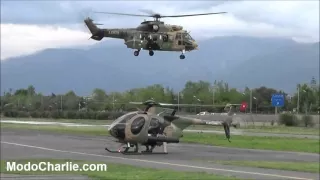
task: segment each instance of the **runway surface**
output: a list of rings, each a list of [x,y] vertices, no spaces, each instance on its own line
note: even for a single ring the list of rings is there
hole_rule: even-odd
[[[319,139],[320,137],[319,135],[313,135],[293,134],[275,133],[255,132],[247,132],[243,130],[239,129],[236,129],[232,128],[230,133],[232,134],[230,135],[237,135],[256,136],[261,136],[266,137],[264,136],[275,137],[289,137],[304,138],[315,139]],[[44,125],[57,125],[73,127],[79,127],[81,126],[86,127],[84,126],[92,127],[96,126],[97,127],[108,127],[111,125],[96,125],[88,124],[72,123],[52,122],[29,121],[24,121],[6,120],[1,120],[1,123],[5,123],[22,124]],[[188,132],[205,133],[224,134],[226,133],[224,131],[212,130],[199,130],[189,129],[185,129],[184,132]]]
[[[127,155],[107,153],[104,149],[108,143],[109,148],[114,147],[115,150],[119,145],[104,137],[82,136],[59,134],[51,132],[38,132],[33,130],[1,129],[1,160],[7,159],[38,158],[48,158],[73,159],[110,162],[120,163],[144,167],[167,169],[181,171],[205,171],[210,173],[226,175],[232,175],[240,178],[259,179],[298,179],[302,180],[313,179],[319,179],[319,174],[290,171],[276,170],[257,168],[213,164],[207,161],[222,160],[251,160],[284,161],[294,161],[319,162],[319,154],[300,153],[242,149],[189,144],[168,144],[168,150],[169,154],[165,155],[160,155],[156,154],[150,155]]]

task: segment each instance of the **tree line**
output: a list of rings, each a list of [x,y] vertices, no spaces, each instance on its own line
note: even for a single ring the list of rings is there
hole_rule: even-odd
[[[105,90],[97,88],[93,90],[91,95],[86,97],[78,96],[75,92],[71,91],[64,94],[58,94],[52,93],[48,96],[41,93],[37,93],[35,88],[32,84],[29,87],[15,90],[10,89],[1,96],[1,115],[11,117],[38,117],[90,119],[113,119],[128,111],[136,110],[137,106],[128,103],[133,101],[138,102],[152,99],[158,102],[178,104],[191,104],[214,105],[211,107],[202,107],[180,108],[178,111],[188,113],[199,113],[200,111],[221,112],[226,103],[237,103],[248,102],[247,112],[256,113],[274,113],[274,107],[271,106],[271,96],[275,93],[281,93],[285,95],[285,106],[277,111],[294,111],[295,109],[301,113],[317,113],[319,110],[319,85],[313,77],[310,83],[298,84],[296,93],[290,96],[285,92],[264,86],[257,88],[250,89],[246,86],[242,91],[231,87],[225,81],[215,81],[212,85],[208,82],[202,81],[194,82],[190,81],[186,82],[185,86],[180,92],[175,92],[172,88],[163,86],[158,84],[141,88],[137,88],[122,92],[105,92]]]

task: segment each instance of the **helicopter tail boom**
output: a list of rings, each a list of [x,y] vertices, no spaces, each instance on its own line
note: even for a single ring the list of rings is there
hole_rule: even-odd
[[[93,24],[93,20],[90,18],[86,18],[84,21],[85,24],[90,31],[92,35],[90,38],[95,40],[99,41],[103,39],[104,35],[103,31],[99,28],[97,26],[94,22]]]
[[[125,30],[117,29],[102,29],[96,26],[101,24],[95,24],[91,18],[86,18],[84,21],[85,24],[90,31],[92,35],[90,38],[98,41],[102,40],[104,37],[115,38],[123,39],[126,33],[125,33],[126,31]]]

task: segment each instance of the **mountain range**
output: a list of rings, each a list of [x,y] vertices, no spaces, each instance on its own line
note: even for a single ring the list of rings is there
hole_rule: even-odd
[[[179,60],[180,53],[154,51],[154,56],[150,57],[147,51],[141,51],[138,57],[133,56],[133,50],[128,48],[118,40],[106,40],[84,49],[63,48],[59,49],[47,49],[31,55],[16,57],[1,61],[1,92],[11,89],[25,88],[31,84],[35,87],[37,92],[41,92],[45,94],[56,93],[65,93],[71,89],[79,95],[89,95],[94,88],[101,88],[107,91],[123,91],[133,88],[143,87],[154,84],[160,84],[171,87],[178,91],[183,88],[185,83],[189,80],[195,81],[202,80],[213,82],[218,79],[229,83],[229,87],[244,89],[246,85],[251,88],[265,86],[283,90],[290,93],[295,91],[297,83],[309,82],[313,76],[318,80],[319,76],[319,43],[298,43],[290,39],[245,37],[233,36],[231,37],[217,37],[199,42],[199,50],[186,53],[186,59]]]

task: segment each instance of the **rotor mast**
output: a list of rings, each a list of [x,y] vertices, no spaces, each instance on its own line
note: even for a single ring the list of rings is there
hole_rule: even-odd
[[[159,14],[155,14],[153,15],[154,21],[159,22],[161,18],[161,15]]]

